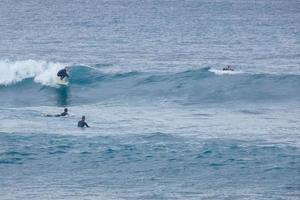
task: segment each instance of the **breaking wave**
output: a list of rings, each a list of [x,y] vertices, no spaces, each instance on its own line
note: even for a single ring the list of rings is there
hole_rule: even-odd
[[[186,104],[237,102],[255,102],[260,101],[273,102],[285,100],[294,100],[299,101],[300,97],[299,91],[300,83],[300,75],[289,75],[283,74],[279,75],[265,74],[249,74],[241,72],[227,73],[214,69],[208,68],[203,68],[176,73],[132,72],[108,74],[101,71],[101,68],[96,66],[70,65],[70,84],[68,88],[60,88],[56,86],[55,81],[57,71],[66,65],[65,64],[52,62],[30,60],[13,62],[5,60],[0,62],[0,94],[7,98],[1,98],[0,102],[3,105],[13,105],[17,104],[28,105],[42,104],[51,105],[61,102],[65,104],[83,104],[108,100],[131,101],[142,99],[151,101],[155,99],[161,100],[174,101]]]

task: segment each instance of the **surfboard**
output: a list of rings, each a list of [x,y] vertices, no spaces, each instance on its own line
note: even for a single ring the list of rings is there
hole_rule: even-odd
[[[64,78],[62,81],[59,77],[57,77],[56,82],[57,85],[64,86],[68,86],[69,85],[69,81],[68,78]]]

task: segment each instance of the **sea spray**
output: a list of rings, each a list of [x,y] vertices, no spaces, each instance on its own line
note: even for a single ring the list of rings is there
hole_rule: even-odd
[[[7,85],[14,84],[28,78],[33,78],[35,82],[40,83],[44,85],[54,85],[55,83],[56,78],[56,74],[58,70],[64,67],[64,64],[56,62],[50,62],[38,60],[26,60],[18,61],[4,60],[0,60],[0,85]]]

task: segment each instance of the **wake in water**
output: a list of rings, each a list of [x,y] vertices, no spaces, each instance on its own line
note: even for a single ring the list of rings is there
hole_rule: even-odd
[[[211,69],[209,69],[209,71],[214,73],[218,75],[227,75],[242,74],[243,72],[244,71],[237,70],[233,71],[227,70]]]

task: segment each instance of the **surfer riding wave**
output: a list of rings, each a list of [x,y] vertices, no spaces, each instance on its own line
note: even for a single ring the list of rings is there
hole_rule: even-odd
[[[64,68],[58,71],[57,76],[61,78],[59,79],[62,80],[66,77],[69,78],[69,76],[67,72],[67,67]]]

